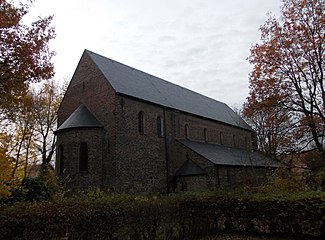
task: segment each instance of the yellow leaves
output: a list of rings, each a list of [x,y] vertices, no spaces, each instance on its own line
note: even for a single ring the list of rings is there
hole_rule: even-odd
[[[10,182],[11,178],[12,167],[10,163],[10,157],[6,154],[6,150],[0,146],[0,200],[4,199],[10,196],[10,192],[11,186]]]

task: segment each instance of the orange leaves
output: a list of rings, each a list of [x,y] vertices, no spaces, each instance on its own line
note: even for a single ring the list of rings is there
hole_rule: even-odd
[[[261,33],[261,43],[254,45],[251,49],[251,54],[248,59],[253,66],[253,70],[250,76],[250,92],[244,107],[244,115],[257,131],[261,149],[272,155],[278,155],[287,150],[291,151],[316,148],[324,157],[325,131],[325,89],[324,85],[325,39],[325,2],[316,0],[283,0],[282,17],[278,20],[271,16],[260,29]]]
[[[252,118],[262,114],[264,122],[258,126],[268,128],[270,123],[277,123],[281,130],[284,122],[280,121],[284,115],[278,115],[279,111],[289,116],[287,133],[292,135],[292,144],[301,149],[315,147],[324,155],[325,127],[325,89],[324,85],[325,49],[325,5],[324,1],[314,0],[283,0],[282,17],[278,20],[271,16],[261,28],[261,43],[254,45],[251,49],[251,54],[248,59],[253,66],[253,70],[250,76],[250,93],[246,103],[244,112],[247,117]]]
[[[51,59],[54,53],[50,51],[48,45],[50,40],[55,37],[54,28],[50,26],[52,20],[52,16],[40,19],[28,26],[22,23],[22,18],[27,12],[29,6],[25,5],[21,5],[17,7],[9,1],[1,0],[0,5],[0,86],[2,93],[0,97],[0,108],[6,108],[6,102],[14,101],[24,92],[28,89],[29,83],[34,82],[39,82],[45,79],[49,79],[54,75]]]

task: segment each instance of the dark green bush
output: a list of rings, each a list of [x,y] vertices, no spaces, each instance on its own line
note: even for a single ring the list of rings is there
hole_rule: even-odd
[[[5,201],[8,203],[23,202],[25,201],[30,202],[44,200],[49,200],[51,196],[51,190],[44,179],[40,177],[36,177],[38,178],[24,178],[21,184],[11,190],[11,196]]]
[[[325,235],[325,197],[324,193],[297,194],[293,196],[268,196],[248,193],[228,194],[204,193],[206,194],[192,194],[163,197],[138,197],[115,195],[101,196],[97,194],[93,195],[89,198],[63,198],[59,201],[32,203],[20,203],[10,206],[3,207],[0,211],[0,235],[2,239],[136,239],[196,239],[222,231],[239,231],[247,233],[253,233],[283,235],[294,237],[323,239]]]

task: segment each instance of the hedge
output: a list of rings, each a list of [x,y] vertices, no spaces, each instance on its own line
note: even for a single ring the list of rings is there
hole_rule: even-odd
[[[222,196],[203,194],[201,195],[193,195],[154,197],[113,196],[100,198],[86,199],[66,199],[59,201],[31,203],[21,203],[10,206],[2,206],[0,212],[0,239],[131,239],[198,239],[205,236],[216,234],[222,231],[237,231],[249,234],[278,235],[297,238],[305,238],[324,239],[325,235],[325,199],[324,195],[299,198],[263,198],[235,196]]]

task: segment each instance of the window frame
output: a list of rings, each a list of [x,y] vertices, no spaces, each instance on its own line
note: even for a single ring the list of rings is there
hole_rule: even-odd
[[[224,139],[222,138],[224,138],[223,133],[224,132],[220,131],[219,136],[219,140],[221,145],[225,144],[224,143]]]
[[[162,117],[158,116],[156,120],[157,133],[158,137],[164,137],[164,122]]]
[[[78,166],[79,172],[88,172],[89,164],[89,151],[87,142],[81,142],[79,146],[78,162]]]
[[[184,133],[185,139],[189,139],[189,125],[186,123],[184,127]]]
[[[144,135],[145,133],[145,123],[144,112],[142,111],[141,110],[138,114],[138,131],[140,135]]]
[[[208,142],[208,135],[207,128],[204,128],[203,132],[204,130],[204,142]]]

